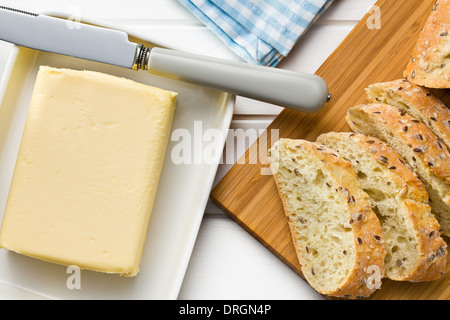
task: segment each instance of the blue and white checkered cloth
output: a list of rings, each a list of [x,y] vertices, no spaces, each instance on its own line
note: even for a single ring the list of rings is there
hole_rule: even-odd
[[[296,42],[334,0],[178,0],[185,6],[217,35],[237,54],[250,63],[268,66],[275,66],[289,53]]]

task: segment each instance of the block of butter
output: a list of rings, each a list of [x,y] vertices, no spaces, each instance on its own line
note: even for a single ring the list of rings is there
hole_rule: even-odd
[[[16,164],[0,232],[0,247],[28,256],[63,265],[75,265],[82,269],[128,276],[137,276],[150,217],[164,160],[176,105],[176,93],[149,86],[126,79],[91,71],[79,71],[41,67],[38,74]]]

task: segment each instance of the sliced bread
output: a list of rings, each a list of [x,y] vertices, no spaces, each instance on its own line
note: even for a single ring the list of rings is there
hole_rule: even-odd
[[[439,221],[445,235],[450,235],[450,154],[447,148],[424,123],[396,107],[384,104],[371,104],[367,105],[360,105],[349,109],[346,118],[353,131],[375,137],[387,143],[397,151],[423,182],[430,197],[430,202],[433,213]]]
[[[385,261],[385,267],[386,277],[398,281],[429,281],[439,279],[445,271],[447,256],[446,244],[439,234],[440,225],[431,212],[431,208],[428,204],[428,195],[423,184],[418,178],[415,173],[408,168],[397,152],[381,140],[361,134],[353,133],[335,133],[331,132],[318,137],[317,142],[335,150],[347,160],[351,162],[363,189],[370,196],[373,209],[376,213],[381,223],[387,254]]]
[[[298,258],[302,268],[303,275],[312,287],[322,294],[336,297],[353,298],[366,297],[372,294],[381,284],[381,280],[384,275],[384,267],[385,249],[380,222],[371,208],[369,197],[361,188],[350,163],[331,149],[303,140],[280,139],[270,150],[270,163],[287,218]]]
[[[395,106],[416,118],[421,120],[429,129],[433,131],[440,140],[450,149],[450,109],[429,90],[403,79],[386,82],[373,84],[366,89],[368,100],[372,103],[382,103]]]

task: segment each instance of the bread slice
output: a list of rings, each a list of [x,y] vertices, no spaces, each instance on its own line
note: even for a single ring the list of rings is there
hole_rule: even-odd
[[[404,75],[410,81],[419,85],[431,88],[450,88],[450,0],[437,0],[429,17],[420,35]]]
[[[445,235],[450,235],[450,154],[447,148],[424,123],[393,106],[382,104],[359,105],[349,109],[346,118],[353,131],[375,137],[387,143],[397,151],[407,162],[423,182],[430,197],[432,211],[440,223]]]
[[[416,118],[421,120],[429,129],[433,131],[440,140],[450,149],[450,109],[441,101],[428,89],[422,87],[403,79],[373,84],[366,89],[368,100],[372,103],[382,103],[395,106]]]
[[[385,250],[381,226],[369,202],[369,197],[361,188],[350,163],[330,149],[308,141],[282,139],[270,149],[270,163],[287,218],[298,258],[302,268],[303,275],[312,287],[322,294],[336,297],[353,298],[366,297],[372,294],[381,284],[381,280],[384,275],[384,266]]]
[[[385,271],[388,278],[398,281],[431,281],[440,278],[445,271],[447,258],[447,246],[440,234],[440,225],[432,214],[428,201],[428,195],[423,184],[418,178],[414,172],[410,170],[397,152],[381,140],[361,134],[353,133],[335,133],[331,132],[318,137],[317,142],[335,150],[347,160],[351,162],[363,189],[370,196],[373,209],[377,214],[382,226],[387,254],[385,261]]]

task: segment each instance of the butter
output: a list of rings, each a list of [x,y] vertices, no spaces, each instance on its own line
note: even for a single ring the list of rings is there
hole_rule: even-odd
[[[82,269],[132,276],[137,275],[169,137],[176,103],[176,93],[152,87],[126,79],[95,72],[41,67],[38,73],[0,232],[0,247],[31,257],[63,265],[76,265]]]

